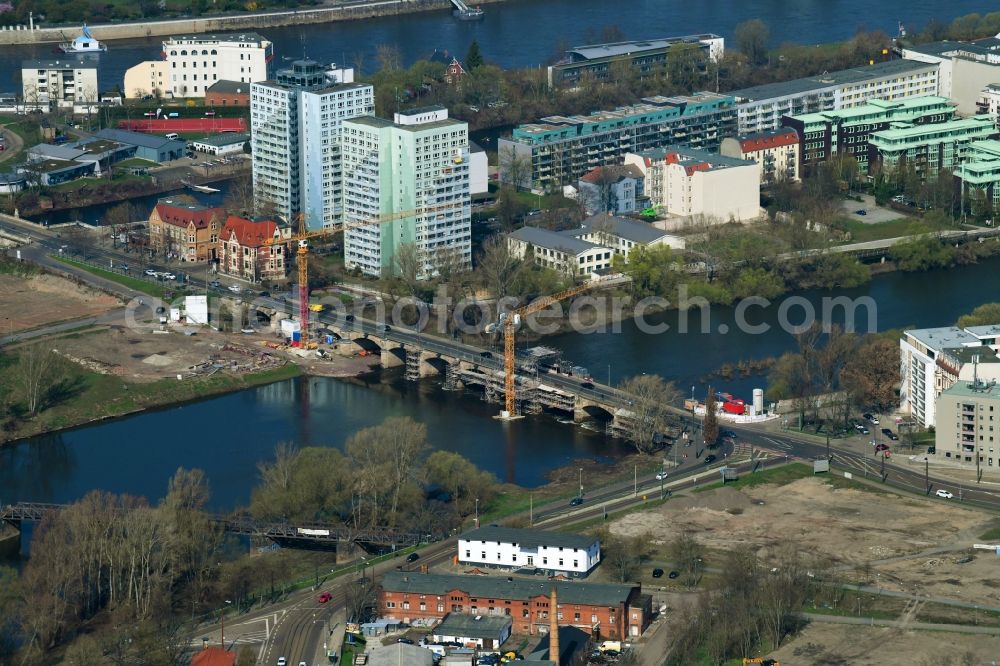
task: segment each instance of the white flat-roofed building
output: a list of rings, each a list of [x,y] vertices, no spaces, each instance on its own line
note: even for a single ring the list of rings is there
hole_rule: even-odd
[[[472,530],[459,536],[458,543],[458,561],[464,564],[512,569],[533,568],[556,574],[562,574],[573,577],[584,577],[600,563],[600,541],[595,537],[548,531],[487,526]]]
[[[47,112],[54,107],[71,108],[82,105],[91,106],[97,103],[99,98],[97,62],[89,59],[68,57],[56,59],[26,60],[22,62],[21,70],[23,103],[26,109]]]
[[[163,42],[163,50],[169,71],[169,89],[175,97],[204,97],[207,90],[217,81],[224,80],[251,83],[268,79],[268,66],[273,56],[273,44],[255,32],[242,33],[202,34],[171,37]]]
[[[614,250],[609,247],[592,243],[566,234],[535,227],[524,227],[508,234],[508,244],[512,253],[519,258],[532,261],[537,265],[571,275],[584,276],[611,269]]]

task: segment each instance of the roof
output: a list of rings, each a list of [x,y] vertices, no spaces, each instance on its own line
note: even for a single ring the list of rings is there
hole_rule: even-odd
[[[191,204],[171,199],[162,199],[156,204],[155,209],[161,220],[165,223],[186,228],[193,223],[196,229],[206,228],[213,219],[222,219],[225,214],[224,208],[218,207],[208,207],[196,204]]]
[[[969,136],[968,132],[982,131],[988,134],[994,134],[996,130],[993,115],[981,115],[938,123],[895,127],[875,132],[871,135],[870,143],[878,147],[883,147],[879,144],[888,141],[901,141],[909,139],[917,139],[927,142],[932,142],[936,140],[967,140]]]
[[[448,111],[447,107],[440,105],[428,105],[426,106],[412,108],[397,112],[401,115],[411,116],[426,113],[432,113],[442,111]]]
[[[829,73],[782,82],[761,85],[740,90],[729,93],[741,102],[765,100],[795,95],[828,88],[832,88],[873,79],[897,75],[922,69],[935,69],[937,65],[913,60],[899,59]]]
[[[490,525],[471,530],[460,535],[459,540],[488,541],[495,541],[518,544],[522,547],[559,547],[586,550],[599,542],[598,538],[567,533],[530,529],[524,529],[501,527]]]
[[[383,647],[379,647],[367,653],[368,657],[367,666],[431,666],[434,662],[434,653],[428,649],[414,645],[397,643]]]
[[[605,171],[613,178],[616,183],[626,178],[643,179],[644,175],[638,167],[630,164],[631,165],[617,165],[593,168],[579,179],[589,183],[598,183]]]
[[[31,163],[31,169],[43,173],[51,173],[78,168],[86,169],[88,168],[93,169],[93,162],[82,162],[70,161],[59,159],[53,159],[49,158]]]
[[[573,255],[577,255],[599,247],[591,243],[558,233],[536,227],[523,227],[511,233],[510,237],[542,248],[558,250]]]
[[[168,139],[162,136],[110,128],[105,128],[93,134],[98,137],[125,144],[154,149],[160,149],[169,144],[179,143],[183,145],[184,141],[177,139]]]
[[[682,36],[648,40],[629,41],[601,44],[578,46],[568,50],[569,54],[576,55],[583,59],[588,60],[634,54],[638,56],[644,52],[665,49],[679,43],[690,43],[695,44],[707,39],[722,39],[717,35],[709,33],[703,34]]]
[[[582,232],[588,233],[592,231],[594,226],[607,220],[611,221],[610,233],[615,236],[641,244],[648,244],[671,235],[646,223],[602,212],[583,220],[581,228],[562,232],[566,234],[578,234]]]
[[[77,147],[85,151],[90,154],[102,154],[126,147],[124,145],[116,142],[104,139],[94,139],[96,140],[83,141],[76,143]]]
[[[250,83],[227,80],[218,80],[209,87],[205,92],[218,93],[225,93],[250,94]]]
[[[508,616],[493,616],[485,615],[475,616],[463,613],[452,612],[448,614],[438,626],[434,628],[433,634],[440,636],[450,636],[464,638],[496,639],[504,630],[512,624],[512,619]]]
[[[798,145],[798,134],[795,129],[788,127],[780,129],[765,131],[742,135],[736,137],[742,152],[747,153],[783,146]]]
[[[26,179],[26,175],[24,173],[14,172],[0,172],[0,184],[9,184],[24,183]]]
[[[943,391],[939,399],[947,397],[986,398],[996,400],[1000,400],[1000,387],[994,383],[988,383],[981,381],[979,388],[974,388],[972,382],[965,380],[960,380],[947,390]]]
[[[202,650],[194,655],[191,660],[191,666],[234,666],[236,662],[237,656],[235,652],[228,651],[221,647],[211,646]]]
[[[59,59],[30,59],[22,61],[22,69],[97,69],[97,60],[87,59],[61,58]]]
[[[1000,337],[1000,324],[990,324],[988,325],[975,326],[964,328],[965,331],[978,338],[993,337],[995,336]]]
[[[992,348],[984,345],[970,347],[962,347],[950,348],[942,350],[941,354],[950,358],[962,364],[972,363],[975,358],[979,364],[988,363],[1000,363],[1000,358]],[[1000,330],[995,330],[997,327],[990,326],[986,327],[976,327],[994,330],[994,335],[1000,335]]]
[[[534,578],[513,578],[494,576],[469,576],[390,571],[383,576],[382,589],[388,591],[444,596],[455,590],[463,591],[470,596],[496,599],[525,600],[549,596],[554,587],[557,592],[559,602],[563,604],[586,605],[612,605],[626,603],[633,593],[641,589],[639,585],[551,581]]]
[[[43,143],[30,147],[29,153],[40,156],[62,160],[73,161],[87,152],[81,149],[63,145],[52,145]]]
[[[249,135],[236,133],[220,133],[192,141],[193,144],[201,144],[218,147],[226,146],[236,144],[244,144],[250,139]]]
[[[179,35],[170,37],[162,42],[165,46],[171,43],[187,42],[202,43],[234,42],[243,43],[255,43],[259,44],[264,43],[270,44],[271,42],[256,32],[250,32],[238,33],[234,32],[232,33],[198,34],[186,35]]]
[[[945,348],[980,344],[979,339],[964,330],[954,326],[906,330],[903,334],[913,338],[928,348],[934,350],[940,350]]]
[[[756,163],[752,160],[737,158],[703,150],[685,147],[673,146],[666,146],[637,153],[638,156],[642,157],[648,166],[654,161],[664,161],[690,167],[696,167],[700,170],[713,170],[733,167],[752,166],[756,169]]]
[[[395,126],[393,122],[385,119],[374,116],[361,116],[343,120],[346,123],[365,125],[375,128],[382,128]]]
[[[255,221],[233,216],[229,216],[225,223],[219,236],[220,240],[227,242],[235,238],[238,245],[252,247],[261,247],[265,240],[272,239],[278,226],[274,221],[265,220]]]
[[[485,152],[484,148],[477,143],[473,141],[469,141],[469,148],[470,154],[474,153]]]

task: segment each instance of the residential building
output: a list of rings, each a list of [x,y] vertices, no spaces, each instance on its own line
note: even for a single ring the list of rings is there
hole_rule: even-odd
[[[799,139],[798,156],[801,172],[805,175],[811,174],[817,166],[837,154],[852,156],[857,160],[860,171],[864,174],[868,173],[869,139],[873,133],[890,128],[894,123],[923,124],[944,122],[954,117],[955,107],[946,97],[926,96],[909,99],[893,101],[877,99],[866,104],[846,109],[782,117],[782,125],[796,130]]]
[[[551,612],[555,612],[560,625],[576,627],[590,634],[599,634],[602,638],[615,639],[641,635],[651,620],[639,584],[625,585],[540,580],[536,577],[528,578],[492,576],[469,576],[390,571],[385,574],[378,592],[377,609],[379,616],[410,622],[417,620],[440,620],[450,613],[462,613],[474,616],[508,616],[512,621],[514,634],[533,634],[548,632]],[[552,609],[550,593],[555,588],[559,605]]]
[[[342,129],[342,141],[344,184],[345,265],[371,275],[398,273],[397,257],[405,246],[413,246],[420,276],[433,276],[442,264],[471,267],[471,220],[470,161],[467,123],[449,117],[445,107],[431,106],[394,114],[394,121],[371,117],[363,117],[345,120]]]
[[[963,115],[971,115],[977,112],[977,104],[984,88],[1000,81],[1000,40],[995,37],[969,42],[941,41],[911,46],[902,49],[902,57],[931,64],[939,68],[937,94],[954,100],[958,106],[958,112]]]
[[[149,96],[157,98],[170,95],[171,91],[170,80],[170,70],[169,63],[163,60],[141,62],[127,69],[124,75],[124,83],[123,88],[126,99],[140,99]]]
[[[205,646],[203,649],[193,655],[190,662],[191,666],[235,666],[237,659],[237,655],[235,651],[228,650],[223,647],[211,646]]]
[[[171,37],[163,42],[163,52],[170,71],[169,89],[174,97],[204,97],[207,90],[219,80],[237,81],[248,84],[268,79],[268,66],[273,57],[273,44],[255,32],[244,33],[200,34]]]
[[[603,167],[596,167],[580,178],[577,185],[579,201],[590,214],[602,212],[617,214],[625,214],[632,213],[639,209],[639,202],[644,201],[644,173],[633,165],[614,165]]]
[[[465,532],[458,537],[458,561],[463,564],[480,565],[507,569],[536,568],[551,575],[560,574],[576,577],[585,576],[600,563],[600,541],[594,537],[558,532],[488,526]]]
[[[186,201],[168,198],[159,200],[150,215],[148,224],[150,247],[155,251],[189,262],[217,261],[219,236],[226,214],[222,207],[209,207]]]
[[[555,270],[570,275],[587,275],[611,269],[614,252],[611,248],[581,240],[569,235],[535,227],[521,227],[508,235],[508,242],[511,252],[519,258],[531,261],[537,265]]]
[[[651,205],[672,216],[719,222],[754,220],[760,216],[760,191],[759,168],[753,161],[724,156],[720,154],[684,147],[671,146],[626,155],[624,163],[634,165],[645,175],[645,193]]]
[[[218,269],[220,273],[255,283],[265,281],[279,281],[284,279],[290,263],[289,250],[289,242],[274,242],[283,239],[287,241],[291,236],[291,227],[281,226],[270,220],[251,220],[230,215],[220,231],[217,256],[219,260]]]
[[[511,137],[498,140],[500,180],[524,189],[534,188],[540,191],[553,191],[575,182],[593,168],[620,163],[626,154],[675,145],[715,150],[723,137],[734,133],[737,125],[734,97],[703,91],[692,96],[665,97],[659,96],[644,98],[640,104],[585,115],[544,117],[536,123],[521,125],[514,129]]]
[[[962,201],[969,200],[974,214],[982,214],[1000,210],[1000,141],[994,139],[971,142],[966,152],[964,162],[954,169],[956,187]]]
[[[783,117],[847,109],[863,105],[874,99],[895,100],[941,94],[938,90],[938,65],[913,60],[899,59],[793,80],[752,87],[729,93],[738,101],[738,134],[746,134],[776,129],[781,126]]]
[[[469,187],[471,195],[484,194],[489,191],[489,170],[487,154],[481,146],[474,142],[469,141],[469,156],[470,160],[469,173]]]
[[[301,213],[308,228],[314,230],[335,225],[341,221],[343,210],[342,172],[340,149],[340,125],[345,119],[374,114],[373,87],[365,84],[332,82],[327,70],[312,60],[294,61],[289,68],[279,70],[274,80],[251,84],[251,125],[254,192],[259,208],[292,222]]]
[[[893,122],[893,128],[879,131],[872,134],[869,140],[869,167],[877,165],[884,171],[891,173],[905,164],[912,166],[921,179],[935,178],[941,169],[953,170],[964,163],[972,143],[994,137],[997,132],[993,117],[982,115],[940,123],[909,125]]]
[[[249,135],[230,132],[207,136],[201,139],[192,140],[190,145],[193,150],[212,155],[221,156],[235,154],[242,154],[245,146],[250,140]]]
[[[186,144],[184,140],[178,139],[169,139],[164,136],[107,128],[95,132],[94,136],[128,146],[132,146],[136,148],[134,156],[154,162],[161,163],[182,158],[186,153]]]
[[[204,103],[206,107],[223,106],[250,107],[250,85],[244,82],[225,80],[218,80],[206,90]]]
[[[683,237],[672,235],[647,223],[624,217],[616,216],[605,213],[600,213],[584,220],[579,228],[559,232],[560,234],[612,249],[615,255],[621,256],[627,261],[632,250],[637,247],[650,247],[664,245],[676,250],[684,250],[687,244]]]
[[[571,87],[580,84],[581,79],[600,81],[606,80],[619,67],[625,66],[641,78],[666,71],[671,53],[694,48],[705,62],[718,60],[724,55],[724,40],[721,36],[709,33],[657,39],[578,46],[566,52],[565,57],[558,63],[548,67],[548,82],[550,87]]]
[[[466,647],[473,647],[485,650],[497,650],[510,637],[512,625],[512,618],[507,616],[473,615],[462,613],[449,613],[432,631],[431,640],[437,643],[445,643],[456,642]]]
[[[1000,379],[1000,364],[994,361],[1000,327],[996,326],[973,327],[965,329],[951,327],[905,330],[900,341],[901,364],[900,410],[911,415],[922,427],[934,427],[936,422],[935,405],[939,395],[960,380],[970,380],[975,371],[973,364],[973,355],[980,361],[978,372],[980,377]]]
[[[403,643],[393,643],[387,646],[381,646],[377,649],[365,652],[367,658],[366,666],[435,666],[435,654],[428,649],[420,646]]]
[[[24,60],[21,67],[22,92],[25,108],[47,112],[54,108],[72,108],[81,104],[87,106],[94,105],[98,102],[99,96],[97,69],[97,61],[86,58],[65,58],[57,59]]]
[[[799,147],[799,138],[796,130],[790,127],[783,128],[724,138],[720,147],[720,154],[734,158],[753,161],[757,164],[760,183],[766,185],[784,181],[796,181],[800,180],[798,155]]]
[[[936,455],[971,465],[982,471],[993,472],[1000,462],[1000,386],[995,379],[958,382],[940,394],[936,401],[937,420],[935,430]]]

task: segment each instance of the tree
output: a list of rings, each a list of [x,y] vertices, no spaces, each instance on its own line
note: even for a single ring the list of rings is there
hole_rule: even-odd
[[[759,19],[752,19],[737,25],[734,30],[734,35],[738,50],[744,54],[751,65],[760,65],[766,62],[770,34],[767,25]]]
[[[513,230],[518,222],[529,208],[526,204],[517,197],[516,189],[513,185],[503,184],[500,188],[495,209],[496,216],[501,228],[505,232],[509,232]]]
[[[651,540],[648,535],[639,535],[631,538],[621,537],[604,530],[600,536],[602,556],[602,563],[610,569],[612,580],[621,583],[633,581],[636,570],[646,557]]]
[[[657,375],[642,374],[628,378],[622,382],[620,389],[627,397],[627,404],[628,417],[619,418],[627,433],[627,437],[639,453],[649,453],[662,447],[668,430],[676,418],[670,410],[672,404],[677,398],[679,394],[674,384]]]
[[[256,666],[257,662],[257,657],[254,650],[251,646],[245,645],[240,647],[237,654],[236,666]]]
[[[476,269],[486,288],[494,298],[501,298],[507,296],[513,296],[513,286],[527,266],[525,261],[517,256],[512,252],[506,236],[498,233],[484,240]]]
[[[478,41],[474,39],[471,43],[466,54],[464,65],[466,71],[472,73],[478,68],[485,64],[485,62],[481,53]]]
[[[391,73],[400,69],[402,60],[402,56],[398,47],[386,44],[381,44],[376,47],[376,58],[379,64],[380,69],[384,72]]]
[[[897,402],[896,388],[900,381],[899,349],[894,340],[878,337],[867,342],[849,356],[841,373],[841,382],[850,392],[860,406],[875,409],[879,412],[884,412]]]
[[[636,296],[640,298],[651,296],[671,297],[676,289],[680,279],[680,273],[675,269],[678,261],[670,247],[666,245],[636,246],[631,250],[628,260],[628,271],[632,278],[633,289]],[[615,257],[618,263],[624,261]]]
[[[533,169],[530,154],[524,154],[513,145],[508,145],[501,149],[498,156],[499,178],[501,184],[512,186],[515,190],[530,189]]]
[[[255,212],[255,202],[252,173],[248,170],[240,173],[229,181],[229,186],[224,204],[226,208],[244,217],[252,217]]]
[[[414,484],[419,474],[418,460],[427,446],[427,433],[426,426],[408,417],[394,417],[377,426],[366,428],[357,432],[348,439],[345,448],[348,454],[358,465],[355,471],[357,479],[366,484],[364,489],[359,489],[359,494],[379,487],[378,477],[388,484],[385,520],[375,523],[396,526],[401,496],[409,488],[415,492]],[[377,499],[372,498],[372,502],[378,503]]]
[[[672,541],[669,546],[670,559],[680,572],[685,575],[685,583],[689,588],[697,585],[704,569],[704,547],[689,533],[684,533]]]
[[[706,411],[703,421],[703,437],[705,445],[712,446],[717,442],[720,432],[717,413],[717,403],[714,389],[709,387],[706,395],[705,406]]]
[[[42,409],[47,392],[55,383],[57,379],[54,372],[57,357],[53,351],[43,343],[37,343],[22,348],[18,353],[16,380],[21,390],[21,394],[29,415],[34,416]]]
[[[488,505],[496,495],[498,482],[494,476],[488,472],[481,470],[459,454],[446,451],[436,451],[428,457],[424,466],[427,483],[440,488],[451,496],[451,500],[462,515],[469,515],[473,512],[477,498],[480,508]]]
[[[416,296],[420,284],[420,280],[424,274],[424,263],[421,252],[415,242],[404,242],[397,246],[393,255],[392,264],[393,275],[399,279],[409,296]]]
[[[987,303],[977,307],[969,314],[964,315],[959,318],[956,326],[960,328],[966,328],[974,326],[979,326],[1000,324],[1000,303]]]
[[[376,595],[374,586],[366,578],[359,581],[348,580],[343,584],[346,618],[348,622],[362,623],[368,620],[376,602]]]

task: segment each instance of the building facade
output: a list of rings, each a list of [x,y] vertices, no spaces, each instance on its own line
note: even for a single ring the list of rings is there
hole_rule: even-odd
[[[343,122],[342,137],[344,185],[345,265],[371,275],[397,274],[407,246],[413,246],[418,275],[433,276],[443,265],[471,267],[471,218],[470,163],[467,123],[449,118],[445,107],[428,107],[395,114],[393,122],[369,116]]]
[[[71,108],[82,105],[89,106],[97,104],[99,97],[97,63],[91,59],[61,59],[27,60],[22,62],[21,70],[23,103],[26,109],[47,112],[54,108]]]
[[[229,215],[219,235],[218,264],[219,273],[256,283],[264,281],[279,281],[284,279],[289,265],[289,242],[275,242],[291,238],[291,227],[283,227],[271,220],[251,220]]]
[[[384,577],[378,592],[377,611],[379,616],[410,622],[417,620],[440,620],[450,613],[487,616],[505,616],[511,618],[514,633],[534,635],[547,632],[550,625],[550,614],[555,612],[560,626],[573,626],[590,634],[610,639],[641,635],[651,620],[639,585],[619,585],[576,582],[545,581],[532,578],[513,578],[430,574],[390,571]],[[552,608],[550,593],[554,588],[557,592],[558,608]]]
[[[995,471],[1000,463],[1000,387],[995,380],[966,381],[958,382],[940,394],[936,400],[937,422],[935,429],[936,456],[958,461],[988,472]]]
[[[1000,81],[1000,39],[995,37],[968,42],[946,41],[934,42],[910,46],[902,50],[903,57],[935,65],[939,70],[938,94],[952,99],[958,104],[958,112],[963,115],[971,115],[975,113],[983,89]]]
[[[498,140],[500,180],[523,189],[554,191],[577,180],[595,167],[620,164],[626,154],[675,145],[714,150],[718,148],[723,137],[735,133],[736,125],[735,100],[732,96],[703,92],[692,96],[666,97],[660,96],[644,98],[641,104],[586,115],[544,117],[537,123],[522,125],[514,129],[511,137]]]
[[[896,101],[878,100],[848,109],[782,117],[782,125],[796,130],[798,137],[798,158],[803,175],[811,174],[818,166],[836,155],[845,155],[854,157],[862,174],[868,173],[869,139],[876,132],[887,129],[894,123],[905,123],[914,125],[944,122],[954,117],[955,107],[946,97],[929,96]]]
[[[993,139],[992,140],[976,141],[969,145],[964,162],[954,170],[955,182],[961,201],[968,201],[974,215],[985,215],[1000,210],[1000,141]]]
[[[341,124],[345,119],[374,114],[373,86],[353,83],[332,83],[327,71],[314,61],[294,61],[290,67],[279,71],[275,79],[251,85],[251,127],[254,189],[258,210],[280,216],[292,223],[301,213],[309,229],[318,229],[339,224],[343,211],[343,196],[340,139]]]
[[[626,165],[634,165],[645,174],[645,195],[649,197],[650,205],[670,215],[686,218],[695,218],[722,223],[757,219],[760,215],[760,192],[759,168],[753,161],[734,158],[689,148],[671,146],[666,148],[628,154],[625,158]]]
[[[186,154],[186,142],[181,139],[168,139],[164,136],[116,129],[107,128],[95,132],[94,136],[123,145],[135,147],[135,157],[158,163],[179,159]]]
[[[174,97],[204,97],[207,90],[219,80],[236,81],[247,84],[266,80],[268,76],[268,67],[273,57],[273,44],[258,34],[250,33],[201,34],[173,37],[163,42],[163,53],[169,68],[169,89]]]
[[[170,71],[169,64],[164,60],[141,62],[125,71],[123,88],[126,99],[139,99],[149,96],[157,98],[170,95],[172,91],[170,85]]]
[[[232,132],[207,136],[201,139],[191,140],[190,147],[194,150],[208,154],[219,156],[238,154],[242,154],[246,144],[250,139],[249,135]]]
[[[508,569],[535,568],[552,575],[561,574],[573,577],[585,576],[600,563],[600,542],[597,538],[564,533],[529,529],[518,529],[488,526],[472,530],[459,535],[457,553],[459,563]]]
[[[597,167],[580,178],[577,185],[578,199],[588,213],[593,214],[601,212],[616,214],[626,214],[636,212],[639,206],[639,202],[644,200],[644,174],[632,165],[616,166]]]
[[[562,61],[548,67],[548,82],[550,87],[572,87],[580,84],[582,80],[606,81],[619,67],[626,67],[641,78],[665,71],[672,52],[694,49],[704,62],[720,60],[724,53],[724,37],[709,33],[657,39],[579,46],[567,51]]]
[[[879,131],[872,134],[869,140],[869,165],[891,173],[906,165],[911,166],[922,180],[936,177],[941,169],[953,170],[965,163],[973,143],[993,137],[997,132],[994,120],[991,116],[983,115],[940,123],[920,124],[909,126],[894,124],[893,128]]]
[[[205,96],[205,106],[225,106],[246,107],[250,107],[250,85],[243,82],[224,80],[219,80],[207,89]]]
[[[903,59],[883,62],[791,81],[762,85],[729,93],[738,101],[738,134],[748,134],[776,129],[781,126],[783,117],[855,108],[876,99],[895,100],[942,94],[938,90],[938,64]]]
[[[579,228],[560,231],[561,235],[570,236],[599,246],[611,248],[615,256],[620,256],[627,261],[632,250],[638,247],[668,246],[672,249],[681,250],[685,249],[687,243],[683,237],[672,235],[647,223],[624,217],[616,216],[605,213],[600,213],[584,220]]]
[[[508,244],[512,253],[520,259],[530,261],[537,265],[570,275],[584,276],[611,269],[614,251],[608,247],[581,240],[569,234],[559,233],[535,227],[521,227],[508,235]]]
[[[511,636],[512,620],[507,616],[471,615],[460,613],[449,613],[439,625],[435,627],[431,636],[432,640],[437,643],[458,643],[466,647],[472,647],[488,650],[497,650]]]
[[[196,262],[215,261],[218,256],[219,235],[225,218],[225,211],[220,207],[210,207],[169,199],[161,199],[150,214],[148,224],[150,247],[156,252],[188,262]]]
[[[765,186],[784,181],[800,181],[798,153],[799,149],[799,138],[797,133],[792,127],[783,128],[724,138],[720,147],[720,154],[726,156],[744,160],[751,160],[757,164],[760,183]]]

